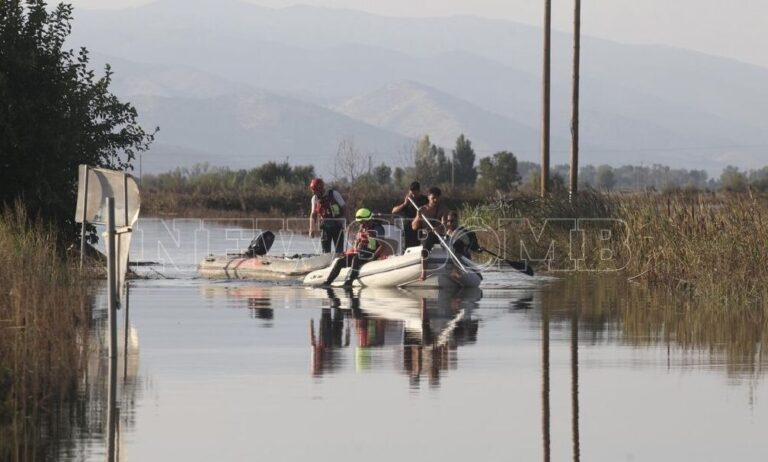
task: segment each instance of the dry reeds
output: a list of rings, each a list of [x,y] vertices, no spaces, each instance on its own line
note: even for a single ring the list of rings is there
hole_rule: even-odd
[[[76,379],[87,353],[86,343],[90,311],[88,296],[88,280],[78,271],[76,262],[70,261],[56,248],[55,229],[30,221],[19,204],[13,209],[7,209],[0,214],[0,417],[6,421],[0,423],[0,432],[4,433],[3,441],[13,446],[12,438],[26,438],[29,431],[23,427],[67,396],[75,391]],[[3,452],[10,449],[0,444],[0,459],[5,460]]]
[[[768,198],[745,193],[741,194],[697,192],[614,194],[587,192],[572,202],[560,195],[547,199],[525,196],[483,207],[467,207],[464,212],[465,219],[498,224],[507,219],[527,219],[533,228],[521,231],[518,221],[510,225],[501,224],[491,231],[492,237],[502,236],[500,246],[507,250],[509,258],[525,258],[519,252],[521,240],[525,241],[525,250],[539,259],[539,269],[610,271],[620,268],[625,277],[686,292],[730,307],[768,304]],[[595,223],[611,233],[601,234],[587,228]],[[574,220],[579,220],[583,232],[574,233]],[[552,245],[561,252],[548,253]]]
[[[649,281],[677,287],[688,287],[700,296],[718,300],[725,304],[737,305],[742,302],[764,304],[768,301],[768,275],[765,270],[768,259],[768,199],[748,194],[679,193],[675,194],[639,194],[616,197],[620,215],[629,224],[633,271],[644,273]]]

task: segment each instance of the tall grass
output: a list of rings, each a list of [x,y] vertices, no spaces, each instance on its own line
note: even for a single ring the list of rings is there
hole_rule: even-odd
[[[538,241],[528,234],[525,246],[529,253],[543,257],[538,269],[556,268],[565,269],[573,266],[573,258],[584,259],[579,265],[579,269],[606,270],[621,268],[620,273],[628,278],[691,293],[695,296],[716,301],[724,306],[767,305],[768,299],[768,197],[749,194],[690,192],[617,194],[603,194],[588,190],[572,203],[563,195],[543,199],[527,195],[483,206],[464,207],[465,222],[497,223],[492,232],[484,233],[486,241],[501,236],[500,246],[510,252],[513,258],[519,257],[521,232],[502,222],[510,218],[527,218],[535,230],[540,230],[545,220],[555,218],[566,220],[552,222]],[[601,226],[611,231],[611,239],[600,241],[600,233],[589,232],[573,241],[573,219],[595,218],[612,219]],[[562,251],[543,258],[552,242]]]
[[[77,258],[67,258],[56,245],[56,230],[28,218],[22,206],[18,205],[13,209],[7,209],[0,213],[0,460],[20,460],[19,448],[38,430],[30,427],[62,400],[76,392],[76,378],[86,358],[90,308],[88,279],[77,269]]]
[[[768,299],[768,198],[749,194],[678,193],[665,195],[643,194],[617,197],[618,215],[627,222],[630,232],[630,249],[632,253],[632,270],[653,282],[688,288],[700,296],[717,299],[724,303],[740,302],[765,304]]]

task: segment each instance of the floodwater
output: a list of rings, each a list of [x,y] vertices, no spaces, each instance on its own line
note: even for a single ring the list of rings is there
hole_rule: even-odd
[[[482,289],[452,292],[356,289],[352,292],[306,288],[296,284],[201,280],[194,276],[195,263],[209,250],[217,253],[246,247],[250,235],[230,226],[184,222],[168,227],[160,221],[144,220],[134,241],[132,259],[159,262],[157,266],[136,269],[153,279],[131,281],[128,335],[121,337],[115,389],[110,400],[108,360],[97,350],[84,379],[76,428],[58,432],[55,458],[60,460],[203,461],[275,460],[280,461],[504,460],[667,461],[767,460],[768,392],[764,371],[765,321],[715,313],[626,282],[626,276],[602,275],[531,279],[499,268],[486,273]],[[312,242],[294,235],[286,247],[279,237],[272,253],[312,252]],[[98,322],[94,344],[103,343],[104,322]],[[100,294],[96,316],[103,319],[104,297]],[[125,314],[120,310],[122,336]]]

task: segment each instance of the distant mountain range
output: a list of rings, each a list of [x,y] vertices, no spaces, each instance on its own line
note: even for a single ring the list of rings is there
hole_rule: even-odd
[[[340,139],[350,137],[377,161],[397,163],[416,137],[426,134],[449,150],[461,132],[471,139],[482,157],[502,148],[514,152],[523,160],[537,160],[539,141],[541,34],[538,28],[505,21],[466,17],[438,18],[393,18],[352,11],[304,7],[271,9],[231,0],[162,0],[146,6],[118,11],[76,10],[71,46],[86,46],[94,52],[94,63],[110,62],[115,70],[114,91],[135,103],[145,124],[161,126],[156,145],[143,159],[146,172],[199,162],[243,167],[288,157],[292,163],[314,163],[322,173],[329,174]],[[582,52],[582,163],[664,163],[675,167],[702,168],[715,172],[730,162],[746,168],[768,164],[768,69],[669,47],[627,45],[584,37]],[[570,35],[553,34],[553,163],[567,163],[570,109]]]
[[[468,133],[475,141],[474,146],[476,151],[491,153],[503,146],[518,146],[529,151],[538,146],[540,133],[537,129],[501,115],[496,114],[433,88],[411,81],[402,81],[389,84],[370,93],[351,98],[333,107],[336,111],[363,122],[414,138],[428,133],[432,142],[439,145],[450,147],[454,145],[458,133]],[[559,145],[566,146],[563,141]]]

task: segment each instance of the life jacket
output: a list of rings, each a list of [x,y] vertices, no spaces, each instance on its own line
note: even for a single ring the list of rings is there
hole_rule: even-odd
[[[321,218],[337,218],[341,216],[341,207],[335,199],[333,189],[328,189],[324,195],[316,198],[315,207],[315,213]]]
[[[365,251],[373,253],[377,250],[379,243],[375,236],[371,235],[377,231],[372,225],[371,227],[365,226],[361,226],[361,227],[357,234],[356,239],[356,250],[361,251]]]

